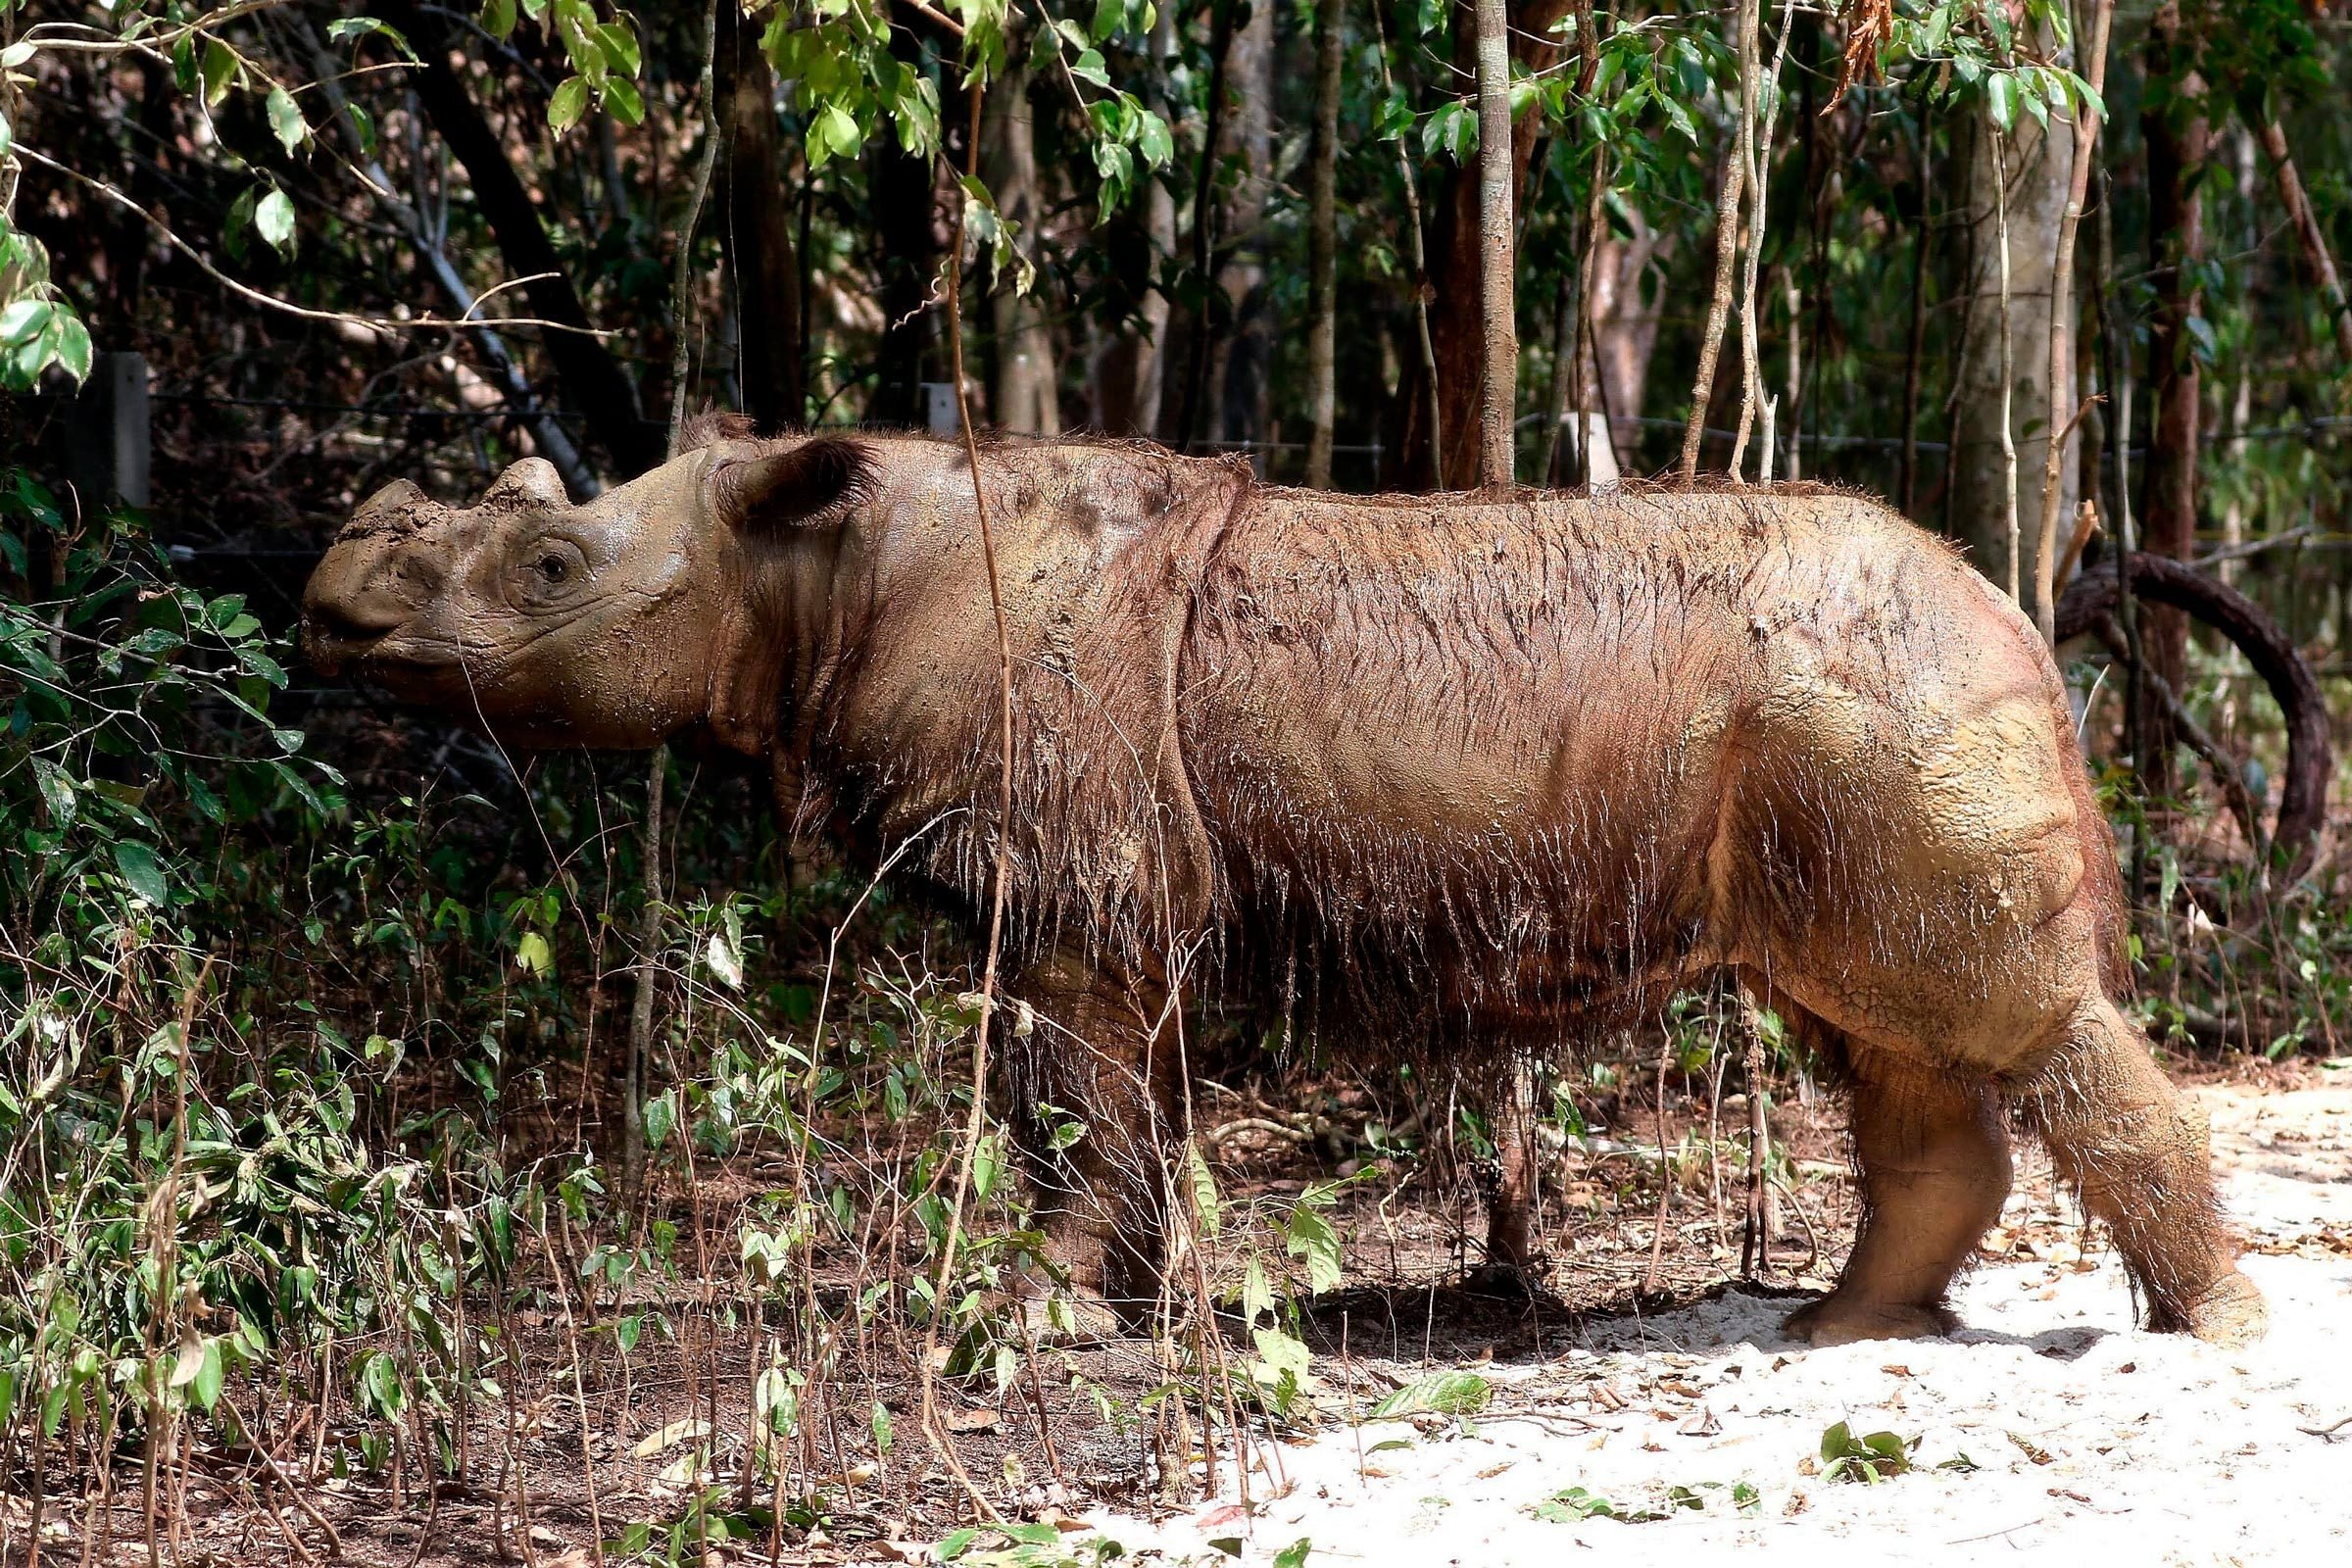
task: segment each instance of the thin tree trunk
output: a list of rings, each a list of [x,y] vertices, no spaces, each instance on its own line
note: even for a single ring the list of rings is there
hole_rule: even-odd
[[[1609,167],[1606,144],[1594,149],[1593,171],[1584,220],[1584,244],[1580,260],[1576,314],[1576,450],[1580,480],[1589,492],[1595,483],[1616,483],[1620,477],[1613,430],[1605,415],[1609,402],[1606,376],[1597,351],[1595,310],[1599,302],[1598,273],[1600,238],[1605,229],[1605,200]],[[1595,445],[1592,404],[1597,403],[1603,413],[1596,424],[1601,441]]]
[[[799,425],[806,417],[802,342],[804,304],[774,100],[774,79],[757,34],[736,4],[720,4],[715,74],[725,134],[720,239],[736,296],[742,410],[762,432]]]
[[[1982,109],[1971,118],[1967,155],[1952,162],[1957,206],[1968,213],[1971,227],[1963,334],[1954,362],[1952,446],[1948,459],[1947,526],[1981,572],[1997,585],[2018,584],[2021,609],[2033,565],[2011,543],[2024,540],[2026,514],[2038,518],[2040,495],[2020,496],[2016,477],[2046,470],[2045,445],[2056,435],[2065,452],[2079,448],[2079,434],[2051,421],[2048,379],[2051,274],[2072,176],[2073,138],[2056,123],[2046,128],[2023,113],[2005,132]],[[2062,457],[2060,516],[2072,517],[2076,470]]]
[[[2006,590],[2013,603],[2019,601],[2019,510],[2016,490],[2019,466],[2014,435],[2014,369],[2011,261],[2005,149],[1995,146],[1992,165],[1995,202],[1998,280],[1998,324],[2000,390],[1999,439],[2004,472],[2002,495],[2005,509],[2006,556]]]
[[[2080,105],[2073,122],[2073,148],[2067,199],[2060,222],[2050,289],[2048,421],[2043,488],[2034,543],[2034,568],[2030,612],[2045,643],[2054,642],[2055,571],[2064,498],[2065,432],[2073,426],[2076,368],[2073,339],[2075,254],[2101,120],[2107,48],[2113,14],[2113,0],[2097,0],[2083,73],[2091,91]]]
[[[1506,493],[1515,485],[1513,429],[1516,400],[1516,343],[1513,229],[1514,172],[1512,163],[1509,55],[1505,0],[1477,0],[1476,74],[1480,143],[1481,299],[1484,318],[1480,450],[1480,484],[1491,493]]]
[[[441,16],[403,0],[386,0],[374,13],[406,35],[416,53],[409,69],[418,99],[441,137],[466,170],[476,200],[514,275],[531,279],[521,286],[535,316],[560,325],[543,330],[544,349],[596,437],[624,475],[634,475],[663,462],[664,446],[658,428],[642,419],[636,388],[597,336],[571,281],[540,221],[537,208],[507,158],[504,147],[449,60],[453,45]]]
[[[1215,232],[1214,179],[1225,119],[1229,61],[1234,34],[1233,12],[1240,0],[1216,0],[1210,47],[1211,71],[1195,192],[1192,224],[1193,270],[1200,300],[1191,318],[1188,365],[1175,444],[1179,451],[1190,451],[1199,433],[1206,395],[1215,318],[1210,288]]]
[[[639,958],[630,1020],[623,1113],[623,1189],[632,1204],[641,1197],[647,1161],[645,1105],[649,1075],[654,1007],[662,929],[662,871],[663,802],[669,751],[665,745],[656,748],[649,762],[646,818],[642,842],[644,868]],[[673,348],[671,408],[666,444],[671,457],[678,453],[685,425],[691,366],[689,324],[694,313],[693,245],[721,142],[715,88],[715,66],[721,33],[720,12],[732,6],[735,0],[712,0],[707,11],[707,52],[700,82],[704,116],[704,145],[690,204],[679,230],[670,304]]]
[[[1738,142],[1727,163],[1716,206],[1717,221],[1715,272],[1711,300],[1702,338],[1681,458],[1681,479],[1686,486],[1695,480],[1708,407],[1711,402],[1722,339],[1732,307],[1740,239],[1741,199],[1746,172],[1744,149],[1750,125],[1749,91],[1743,79],[1741,117]],[[1748,40],[1756,24],[1757,0],[1739,0],[1736,22],[1735,49],[1742,61],[1746,60]]]
[[[1758,479],[1770,480],[1773,406],[1763,393],[1757,300],[1760,259],[1767,230],[1770,159],[1779,101],[1778,87],[1789,38],[1794,0],[1787,0],[1773,64],[1767,74],[1761,62],[1761,6],[1743,34],[1741,61],[1743,124],[1742,146],[1747,165],[1744,176],[1749,206],[1744,275],[1741,293],[1742,401],[1729,472],[1738,481],[1752,420],[1761,410],[1766,426]]]
[[[1316,0],[1316,77],[1310,185],[1307,376],[1308,434],[1305,482],[1309,488],[1330,487],[1336,414],[1336,177],[1345,0]]]
[[[2261,127],[2262,144],[2273,165],[2276,185],[2318,280],[2330,314],[2331,323],[2340,354],[2352,364],[2352,306],[2289,149],[2282,126],[2275,118]]]
[[[1927,315],[1926,289],[1935,225],[1933,206],[1933,98],[1923,110],[1920,127],[1920,200],[1919,228],[1914,247],[1903,396],[1903,440],[1897,491],[1903,513],[1916,520],[1917,448]]]
[[[1042,300],[1005,285],[990,291],[989,310],[995,339],[994,420],[1002,428],[1019,433],[1056,435],[1061,431],[1057,370],[1051,327]],[[985,178],[1004,219],[1025,237],[1034,235],[1046,208],[1040,192],[1024,35],[1017,30],[1008,45],[1008,63],[989,100],[983,134]]]
[[[2200,95],[2203,85],[2190,65],[2196,46],[2177,0],[2158,6],[2147,44],[2147,74],[2152,83],[2177,78],[2174,91],[2156,96],[2142,118],[2147,148],[2152,267],[2158,291],[2148,343],[2152,388],[2151,426],[2140,545],[2146,552],[2184,561],[2192,555],[2196,523],[2202,379],[2186,323],[2202,312],[2196,273],[2204,252],[2202,179],[2210,132],[2206,121],[2182,107]],[[2184,687],[2186,620],[2178,611],[2150,606],[2142,623],[2142,655],[2148,669],[2177,692]],[[2143,691],[2139,727],[2145,755],[2138,761],[2149,791],[2162,796],[2172,789],[2172,727],[2168,713]]]
[[[1562,443],[1560,437],[1572,402],[1581,404],[1583,331],[1580,312],[1574,307],[1580,291],[1571,274],[1564,270],[1556,283],[1553,317],[1553,370],[1536,468],[1538,482],[1547,488],[1559,484],[1557,469]],[[1587,248],[1585,268],[1589,278],[1590,253]]]
[[[1417,176],[1404,137],[1395,141],[1406,210],[1408,241],[1414,290],[1414,314],[1429,429],[1427,446],[1431,488],[1442,491],[1446,487],[1445,446],[1441,426],[1443,394],[1429,307],[1432,293],[1424,225]],[[1372,7],[1379,37],[1384,96],[1393,95],[1394,85],[1388,60],[1388,41],[1382,5]],[[1408,392],[1402,400],[1408,411],[1416,405],[1416,399]]]
[[[1433,291],[1430,313],[1438,397],[1425,405],[1416,387],[1403,387],[1399,439],[1391,473],[1400,483],[1440,466],[1458,483],[1473,483],[1482,462],[1481,411],[1485,401],[1488,318],[1484,292],[1484,167],[1482,162],[1451,171],[1442,178],[1431,204],[1428,263]],[[1507,50],[1512,66],[1523,75],[1550,71],[1565,52],[1556,28],[1573,0],[1504,0]],[[1525,203],[1542,117],[1530,114],[1513,121],[1508,133],[1513,213]],[[1455,73],[1474,79],[1477,28],[1475,0],[1454,0]],[[1442,426],[1447,450],[1440,465],[1426,459],[1433,434]]]
[[[1210,399],[1218,440],[1249,449],[1262,475],[1264,458],[1254,444],[1264,440],[1270,411],[1275,323],[1267,289],[1267,209],[1274,190],[1275,7],[1253,2],[1247,20],[1235,27],[1226,68],[1232,95],[1218,151],[1220,164],[1241,171],[1218,221],[1217,289],[1224,298],[1228,330],[1211,345]]]

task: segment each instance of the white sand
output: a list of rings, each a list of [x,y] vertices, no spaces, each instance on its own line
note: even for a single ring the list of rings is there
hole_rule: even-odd
[[[2352,1418],[2352,1087],[2267,1095],[2207,1089],[2232,1216],[2255,1249],[2244,1268],[2270,1298],[2274,1329],[2263,1345],[2237,1352],[2132,1328],[2131,1296],[2111,1250],[2083,1258],[2043,1200],[2018,1199],[2003,1223],[2006,1255],[1976,1270],[1956,1297],[1967,1330],[1956,1338],[1806,1350],[1777,1332],[1788,1303],[1735,1294],[1645,1322],[1612,1321],[1544,1362],[1483,1367],[1495,1385],[1492,1410],[1465,1433],[1450,1422],[1328,1423],[1313,1439],[1271,1448],[1290,1485],[1248,1519],[1226,1499],[1160,1522],[1101,1513],[1092,1521],[1130,1551],[1230,1563],[1209,1541],[1247,1535],[1243,1563],[1261,1564],[1304,1537],[1311,1564],[1560,1564],[1590,1550],[1634,1563],[1697,1561],[1735,1550],[1741,1562],[2187,1564],[2294,1561],[2303,1568],[2352,1562],[2352,1422],[2330,1439],[2305,1432]],[[1832,1482],[1813,1472],[1823,1430],[1837,1421],[1916,1441],[1917,1470],[1874,1486]],[[1662,1506],[1669,1487],[1697,1488],[1707,1506],[1653,1522],[1539,1520],[1533,1506],[1574,1485],[1629,1509]],[[1753,1512],[1734,1507],[1734,1483],[1756,1489]],[[1965,1452],[1980,1468],[1968,1473],[1933,1468]],[[1410,1444],[1358,1457],[1361,1448],[1401,1437]]]

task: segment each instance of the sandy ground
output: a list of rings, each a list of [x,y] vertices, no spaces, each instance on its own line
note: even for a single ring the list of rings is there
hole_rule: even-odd
[[[2352,1063],[2318,1088],[2261,1094],[2218,1085],[2197,1091],[2213,1117],[2230,1208],[2250,1246],[2244,1268],[2271,1299],[2274,1330],[2261,1347],[2234,1351],[2136,1330],[2121,1266],[2050,1198],[2046,1181],[2026,1181],[1955,1303],[1969,1327],[1952,1340],[1805,1349],[1778,1332],[1790,1301],[1734,1291],[1664,1316],[1597,1321],[1536,1359],[1478,1367],[1494,1386],[1488,1409],[1469,1420],[1330,1422],[1310,1440],[1270,1447],[1250,1512],[1227,1495],[1167,1520],[1099,1512],[1090,1521],[1130,1552],[1175,1560],[1267,1564],[1303,1540],[1309,1564],[1554,1564],[1591,1550],[1634,1562],[1693,1562],[1736,1548],[1742,1561],[2240,1563],[2352,1561]],[[1858,1434],[1891,1431],[1907,1444],[1915,1468],[1872,1485],[1823,1475],[1822,1434],[1839,1421]],[[1536,1511],[1570,1487],[1658,1519],[1637,1522]],[[1394,1385],[1427,1375],[1416,1363],[1368,1368]]]

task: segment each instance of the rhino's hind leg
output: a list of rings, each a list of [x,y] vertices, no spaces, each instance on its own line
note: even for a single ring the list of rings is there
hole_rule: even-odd
[[[1868,1340],[1947,1334],[1957,1323],[1943,1305],[1947,1289],[1997,1215],[2010,1188],[2011,1161],[1999,1100],[1989,1084],[1971,1084],[1882,1052],[1853,1050],[1849,1058],[1854,1082],[1850,1116],[1864,1207],[1860,1235],[1835,1292],[1788,1318],[1786,1332],[1820,1348]]]
[[[1147,1319],[1159,1295],[1164,1254],[1169,1152],[1175,1147],[1181,1103],[1178,1054],[1162,983],[1076,955],[1050,956],[1024,973],[1013,993],[1033,1008],[1034,1021],[1004,1037],[1011,1116],[1053,1255],[1081,1296],[1106,1305],[1121,1324],[1132,1328]]]
[[[2145,1038],[2106,997],[2094,995],[2078,1009],[2056,1049],[2014,1093],[2021,1111],[2048,1144],[2059,1176],[2078,1191],[2087,1211],[2107,1224],[2145,1305],[2151,1329],[2188,1332],[2218,1345],[2241,1345],[2260,1339],[2267,1326],[2267,1308],[2258,1291],[2234,1266],[2234,1249],[2221,1221],[2212,1181],[2207,1124],[2200,1110],[2182,1098],[2152,1060]]]

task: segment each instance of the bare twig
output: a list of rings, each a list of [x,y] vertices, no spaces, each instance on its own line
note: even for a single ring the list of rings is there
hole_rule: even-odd
[[[1000,780],[991,909],[974,1040],[971,1105],[965,1124],[920,1366],[920,1424],[942,1459],[985,1518],[997,1519],[998,1511],[964,1470],[936,1404],[937,1366],[941,1325],[946,1316],[972,1173],[985,1124],[990,1033],[997,1008],[997,992],[1008,884],[1013,790],[1012,655],[995,539],[965,381],[961,288],[968,198],[959,185],[953,239],[945,263],[951,368],[990,595],[999,662]],[[976,78],[970,87],[966,178],[977,167],[984,83]]]

